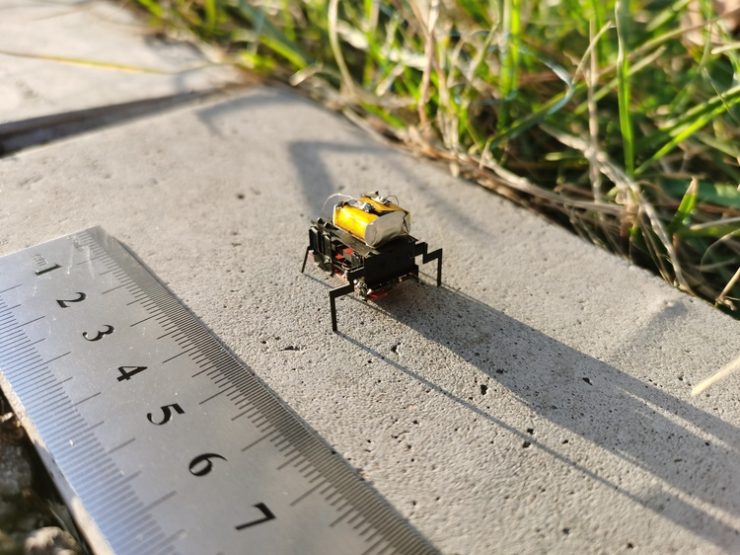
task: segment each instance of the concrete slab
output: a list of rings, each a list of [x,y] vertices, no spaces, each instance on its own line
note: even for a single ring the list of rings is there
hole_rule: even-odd
[[[240,77],[233,69],[216,65],[191,44],[156,38],[130,10],[108,1],[65,0],[50,2],[43,0],[0,0],[0,123],[111,104],[207,89],[220,85],[239,81]]]
[[[724,552],[740,551],[740,408],[737,375],[698,398],[690,398],[690,387],[735,356],[740,348],[737,321],[672,289],[657,278],[476,187],[450,177],[441,168],[381,146],[343,120],[288,92],[262,87],[235,98],[204,104],[0,159],[0,255],[97,223],[128,244],[266,381],[445,553]],[[304,276],[299,272],[309,221],[332,191],[360,192],[377,189],[392,192],[414,213],[414,235],[445,249],[444,288],[406,283],[378,305],[343,298],[339,303],[340,336],[330,332],[327,290],[338,282],[311,266]]]

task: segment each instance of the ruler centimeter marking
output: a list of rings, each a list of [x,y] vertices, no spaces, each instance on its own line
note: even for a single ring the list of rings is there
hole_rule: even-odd
[[[100,228],[93,228],[0,258],[0,385],[30,436],[91,547],[98,553],[166,554],[177,553],[285,553],[422,554],[438,552],[344,462],[134,256]]]

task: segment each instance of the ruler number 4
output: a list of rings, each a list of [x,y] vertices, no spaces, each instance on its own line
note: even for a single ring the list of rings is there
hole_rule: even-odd
[[[270,509],[263,503],[259,503],[253,506],[258,509],[263,513],[263,517],[240,525],[235,526],[236,530],[242,530],[249,527],[265,522],[272,520],[276,518]]]
[[[117,377],[118,381],[130,380],[132,376],[148,368],[145,366],[122,366],[117,368],[121,375]]]

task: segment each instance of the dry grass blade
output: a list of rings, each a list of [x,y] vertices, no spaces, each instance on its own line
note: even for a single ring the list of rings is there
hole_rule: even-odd
[[[338,16],[338,0],[329,0],[328,13],[328,27],[329,39],[334,59],[339,69],[342,79],[342,85],[348,95],[355,98],[355,90],[354,81],[351,75],[344,59],[339,41],[337,28]]]
[[[435,45],[435,28],[439,12],[439,0],[431,0],[429,8],[425,18],[422,12],[422,8],[417,0],[412,2],[415,14],[421,27],[423,28],[425,37],[425,49],[424,53],[425,61],[421,84],[419,102],[417,108],[422,136],[426,139],[429,135],[430,130],[427,114],[427,103],[429,99],[429,92]]]
[[[609,179],[625,194],[625,198],[629,199],[636,204],[639,211],[644,212],[648,219],[651,227],[667,253],[677,282],[684,291],[692,292],[692,289],[685,277],[682,267],[670,238],[654,206],[642,193],[639,185],[611,161],[603,151],[597,151],[593,159],[600,171]],[[584,153],[588,152],[590,145],[584,140],[557,130],[549,126],[542,125],[544,130],[561,142]]]
[[[28,53],[5,50],[0,50],[0,55],[57,62],[67,64],[85,66],[102,69],[135,73],[163,74],[168,75],[184,73],[201,69],[213,64],[202,64],[181,70],[176,71],[159,69],[157,68],[112,62],[100,60],[45,54]]]
[[[717,303],[724,303],[729,302],[729,298],[728,300],[727,297],[734,287],[736,283],[740,280],[740,268],[739,266],[734,275],[728,282],[725,287],[722,291],[717,299]]]
[[[490,170],[507,186],[519,192],[549,201],[554,206],[567,206],[615,216],[620,216],[624,213],[621,207],[614,205],[600,204],[588,201],[582,201],[575,199],[570,199],[561,194],[555,193],[549,190],[536,185],[529,180],[523,177],[510,172],[492,158],[488,152],[483,155],[479,161],[479,167],[486,168]]]
[[[692,389],[691,394],[694,396],[698,395],[714,384],[724,379],[736,371],[740,370],[740,355],[736,359],[725,366],[713,375],[699,383]]]

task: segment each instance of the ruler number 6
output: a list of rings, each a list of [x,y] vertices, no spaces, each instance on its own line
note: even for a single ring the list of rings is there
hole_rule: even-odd
[[[184,414],[185,412],[178,403],[167,405],[159,407],[163,414],[163,419],[159,421],[155,421],[151,412],[147,413],[147,418],[152,424],[159,425],[163,425],[170,421],[173,415],[173,408],[175,413],[180,414]]]
[[[220,454],[212,453],[204,453],[192,459],[189,465],[189,470],[194,476],[201,477],[207,475],[212,471],[213,465],[211,459],[220,459],[226,461],[227,459]]]
[[[262,512],[263,516],[264,517],[236,526],[236,530],[241,530],[276,518],[270,509],[263,503],[259,503],[253,506],[258,509]]]

